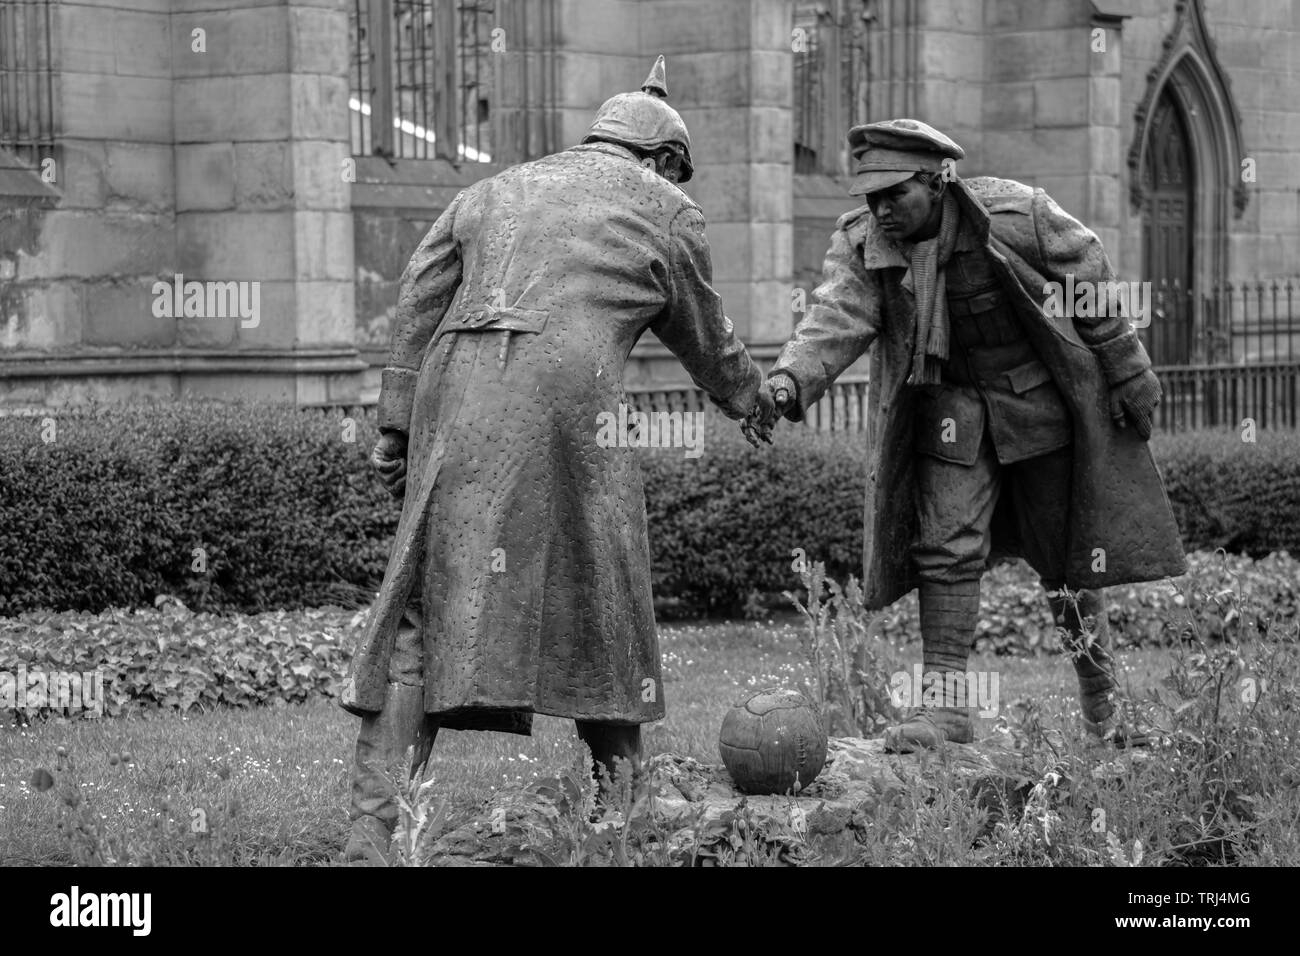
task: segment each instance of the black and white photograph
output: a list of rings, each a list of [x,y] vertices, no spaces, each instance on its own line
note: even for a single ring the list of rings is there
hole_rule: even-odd
[[[420,868],[891,868],[909,913],[942,903],[917,872],[977,867],[991,875],[1067,868],[1113,888],[1087,905],[1091,930],[1241,931],[1261,901],[1232,876],[1300,863],[1300,0],[0,0],[0,867],[41,874],[31,925],[148,937],[172,879],[288,867],[361,889],[363,873]]]

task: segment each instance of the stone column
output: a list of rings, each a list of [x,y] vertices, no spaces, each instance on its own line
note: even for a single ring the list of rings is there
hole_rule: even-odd
[[[219,362],[184,380],[184,391],[306,403],[352,401],[358,397],[363,368],[354,344],[353,227],[350,207],[347,18],[344,0],[274,0],[254,5],[232,0],[174,0],[171,20],[176,171],[177,269],[189,278],[260,283],[260,316],[256,324],[237,318],[185,318],[178,321],[178,345],[232,353],[229,372]]]
[[[1076,215],[1097,234],[1115,267],[1127,274],[1137,274],[1131,269],[1124,269],[1121,241],[1124,214],[1121,183],[1123,168],[1122,142],[1126,139],[1121,125],[1122,75],[1122,32],[1124,17],[1095,14],[1090,24],[1090,50],[1088,82],[1088,120],[1092,133],[1090,145],[1090,164],[1085,205]]]
[[[1090,217],[1089,190],[1095,164],[1094,132],[1091,125],[1091,79],[1098,66],[1090,45],[1092,24],[1087,5],[1068,0],[1047,0],[1027,7],[999,0],[986,6],[987,81],[983,109],[984,132],[981,153],[975,166],[984,174],[1016,179],[1044,188],[1065,210],[1086,223]]]
[[[690,129],[696,174],[684,189],[703,207],[713,259],[715,285],[740,335],[757,357],[771,359],[792,330],[793,247],[793,179],[791,6],[782,0],[717,0],[706,5],[680,0],[650,0],[642,5],[641,40],[642,58],[648,62],[661,52],[667,57],[669,96]]]

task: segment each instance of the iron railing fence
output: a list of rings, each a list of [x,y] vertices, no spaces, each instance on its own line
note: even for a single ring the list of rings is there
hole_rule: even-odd
[[[1205,292],[1181,287],[1178,281],[1161,280],[1152,287],[1152,307],[1151,325],[1140,333],[1154,363],[1159,366],[1227,365],[1249,365],[1300,362],[1300,277],[1272,277],[1240,280],[1215,284]]]

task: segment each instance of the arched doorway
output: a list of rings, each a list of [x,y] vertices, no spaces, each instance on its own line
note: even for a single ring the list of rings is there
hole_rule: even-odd
[[[1228,237],[1233,216],[1241,217],[1248,200],[1247,184],[1242,181],[1240,162],[1248,153],[1243,144],[1239,115],[1205,21],[1202,0],[1177,0],[1175,24],[1163,40],[1159,61],[1148,71],[1146,91],[1134,113],[1135,127],[1127,158],[1131,208],[1142,220],[1143,279],[1154,282],[1152,323],[1141,335],[1156,365],[1213,363],[1221,352],[1224,314],[1216,292],[1230,276]],[[1166,282],[1166,295],[1159,297],[1161,279]],[[1178,296],[1173,295],[1173,281],[1179,281]]]
[[[1160,95],[1152,116],[1142,170],[1142,184],[1145,201],[1143,212],[1143,278],[1151,282],[1153,313],[1150,325],[1140,333],[1154,365],[1188,365],[1194,356],[1193,241],[1196,223],[1195,185],[1196,173],[1192,142],[1181,108],[1167,90]]]

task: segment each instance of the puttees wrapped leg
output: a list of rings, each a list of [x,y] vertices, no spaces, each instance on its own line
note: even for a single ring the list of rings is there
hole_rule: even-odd
[[[1055,623],[1061,628],[1063,647],[1072,659],[1078,680],[1079,698],[1084,726],[1093,737],[1120,747],[1143,746],[1151,742],[1150,731],[1122,720],[1117,704],[1118,690],[1115,662],[1111,653],[1111,638],[1103,590],[1062,593],[1058,588],[1049,588],[1049,598]]]
[[[942,680],[945,673],[965,674],[979,611],[980,580],[968,580],[948,583],[926,581],[921,584],[919,595],[924,667],[927,680]],[[912,712],[902,723],[887,730],[884,738],[886,751],[904,753],[940,747],[945,741],[968,743],[974,740],[974,728],[966,701],[947,700],[947,683],[944,683],[944,702],[939,706],[923,706]]]

